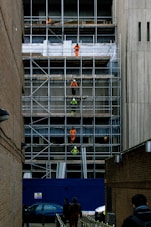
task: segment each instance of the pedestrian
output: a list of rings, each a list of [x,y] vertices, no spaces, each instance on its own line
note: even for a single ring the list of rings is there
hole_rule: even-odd
[[[71,113],[75,113],[76,112],[76,108],[78,103],[74,97],[70,102],[72,112],[71,110]]]
[[[74,143],[74,142],[76,138],[76,133],[77,133],[76,129],[72,127],[72,129],[70,131],[70,137],[71,141],[69,142],[73,143]]]
[[[105,211],[103,211],[100,213],[96,212],[95,215],[95,220],[101,222],[105,222]]]
[[[77,227],[79,216],[81,219],[82,215],[82,212],[80,203],[78,203],[77,198],[74,197],[72,200],[72,202],[70,208],[70,218],[69,223],[70,221],[70,227]]]
[[[133,209],[133,215],[127,217],[123,222],[122,227],[142,227],[146,226],[150,227],[151,225],[151,210],[148,206],[147,203],[147,199],[145,195],[141,194],[137,194],[133,196],[131,200],[134,211]]]
[[[79,55],[79,53],[80,47],[78,43],[74,46],[74,52],[76,57],[80,56]]]
[[[74,79],[70,82],[71,92],[72,90],[72,95],[76,95],[76,88],[78,88],[78,84],[76,80]]]
[[[66,198],[64,199],[63,212],[63,221],[65,225],[69,220],[70,210],[70,204],[68,198]]]
[[[24,224],[26,224],[26,227],[29,227],[28,216],[28,206],[27,205],[23,205],[22,219],[23,220],[22,225],[24,227]]]

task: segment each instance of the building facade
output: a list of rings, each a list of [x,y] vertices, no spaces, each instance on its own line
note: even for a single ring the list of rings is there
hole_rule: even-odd
[[[0,210],[1,208],[0,217],[0,226],[4,226],[8,227],[12,226],[19,227],[22,225],[22,166],[24,158],[21,148],[21,142],[24,142],[24,127],[22,113],[22,94],[24,78],[23,77],[22,50],[21,49],[22,45],[23,25],[23,11],[22,2],[18,0],[13,3],[13,5],[11,0],[0,1],[0,21],[1,25],[0,34],[0,87],[1,94],[0,97],[0,110],[3,109],[9,113],[9,118],[4,121],[2,114],[4,112],[0,111],[0,186]]]
[[[25,94],[23,98],[23,110],[25,122],[25,135],[28,146],[25,153],[24,173],[30,172],[33,177],[41,177],[62,178],[66,177],[91,178],[103,177],[106,171],[108,201],[113,198],[112,204],[107,204],[107,211],[117,219],[116,226],[121,226],[123,218],[130,213],[129,206],[130,197],[136,192],[146,193],[150,201],[149,191],[150,186],[149,169],[149,156],[142,150],[136,149],[128,154],[122,155],[123,160],[118,166],[113,156],[120,159],[119,153],[124,150],[128,150],[151,138],[150,111],[151,104],[150,97],[151,72],[150,55],[151,47],[150,43],[151,31],[150,27],[151,19],[151,0],[91,0],[87,2],[83,0],[76,0],[72,1],[66,0],[49,0],[43,1],[25,0],[24,6],[25,36],[23,46],[23,54],[25,77]],[[79,83],[75,94],[73,94],[70,85],[71,80],[75,80]],[[76,132],[75,140],[71,141],[70,130],[74,128]],[[78,43],[80,47],[77,57],[73,48]],[[77,101],[76,105],[70,106],[73,98]],[[79,150],[72,153],[74,146]],[[135,164],[137,171],[133,172]],[[104,167],[107,158],[106,169]],[[142,160],[145,165],[141,166]],[[144,172],[149,175],[144,176]],[[124,204],[123,209],[120,204]]]
[[[147,198],[150,207],[151,201],[151,194],[150,196],[151,188],[151,180],[150,176],[151,166],[151,151],[150,147],[151,143],[149,140],[149,146],[147,145],[148,141],[144,141],[144,142],[127,150],[122,153],[120,157],[113,157],[106,160],[105,176],[106,194],[106,202],[107,222],[111,224],[115,223],[117,227],[122,226],[123,220],[129,215],[133,214],[133,208],[131,204],[131,198],[136,194],[144,194]]]
[[[117,30],[115,12],[115,2],[111,0],[76,0],[72,1],[66,0],[24,0],[24,26],[25,30],[23,48],[23,56],[25,80],[25,92],[23,98],[23,110],[25,126],[25,137],[27,145],[25,156],[24,174],[30,174],[34,177],[47,178],[98,178],[104,176],[104,169],[105,159],[120,152],[121,138],[121,89],[120,56],[119,45],[116,40]],[[77,82],[78,86],[74,90],[71,86],[71,82]],[[79,45],[80,49],[76,51],[75,44]]]
[[[151,33],[150,29],[151,19],[151,2],[148,0],[144,1],[130,0],[120,0],[116,2],[117,10],[117,38],[121,43],[121,88],[121,103],[122,111],[121,115],[122,129],[122,151],[121,156],[113,157],[106,160],[105,178],[106,184],[106,201],[108,217],[109,220],[113,218],[117,227],[121,226],[124,218],[133,213],[133,209],[131,207],[131,198],[134,194],[139,193],[145,194],[148,200],[149,205],[151,201],[150,192],[151,183],[150,174],[150,153],[147,154],[145,144],[151,138],[150,103],[151,105],[150,92],[151,77],[150,75],[151,67],[150,63],[151,49],[151,42],[150,38]]]
[[[117,26],[118,34],[117,38],[121,43],[121,60],[122,90],[122,151],[136,145],[146,140],[150,139],[151,135],[151,125],[150,116],[151,101],[150,97],[151,95],[150,90],[151,82],[151,78],[150,74],[151,70],[150,58],[151,52],[151,31],[150,27],[151,21],[151,2],[148,0],[143,1],[143,0],[138,1],[136,0],[118,0],[116,5],[117,7]]]

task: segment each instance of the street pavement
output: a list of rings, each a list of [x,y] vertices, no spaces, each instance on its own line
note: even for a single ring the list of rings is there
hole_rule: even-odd
[[[31,223],[30,222],[29,227],[56,227],[56,223],[47,223],[43,225],[38,223]],[[69,227],[69,223],[67,223],[66,226]],[[26,225],[23,226],[26,227]],[[79,225],[80,227],[80,224]]]
[[[31,223],[30,222],[29,227],[56,227],[56,223],[47,223],[43,225],[38,223]],[[81,227],[80,221],[78,224],[79,227]],[[66,226],[69,227],[69,223],[67,223]],[[23,226],[26,227],[26,225]]]
[[[33,223],[28,225],[30,226],[28,227],[56,227],[56,223],[48,223],[43,225],[38,223]]]

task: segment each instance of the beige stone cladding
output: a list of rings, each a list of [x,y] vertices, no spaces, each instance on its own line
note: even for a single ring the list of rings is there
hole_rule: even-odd
[[[150,62],[151,50],[151,39],[150,35],[151,19],[151,0],[115,0],[116,4],[117,21],[118,35],[118,41],[121,45],[121,63],[122,93],[122,128],[123,150],[127,149],[150,138],[151,136],[151,123],[150,119],[151,101],[151,88],[150,90],[151,82],[151,66]]]
[[[0,227],[12,227],[10,226],[20,227],[22,223],[22,164],[24,160],[23,154],[21,150],[21,142],[24,141],[23,132],[23,120],[22,115],[21,100],[23,88],[23,69],[21,52],[23,27],[23,16],[22,1],[18,0],[14,1],[10,0],[1,1],[0,2],[0,62],[0,108],[4,108],[8,111],[10,115],[8,120],[0,122],[0,186]]]

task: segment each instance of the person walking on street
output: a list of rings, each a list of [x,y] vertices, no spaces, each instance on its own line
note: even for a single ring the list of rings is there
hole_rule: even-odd
[[[29,227],[28,216],[28,206],[27,205],[23,205],[22,218],[23,219],[22,226],[24,227],[24,224],[26,224],[26,227]]]
[[[142,227],[146,226],[147,227],[151,226],[151,210],[148,206],[147,203],[147,199],[145,195],[141,194],[137,194],[133,196],[131,200],[132,204],[132,205],[134,209],[133,215],[127,217],[123,222],[122,227]]]
[[[73,79],[70,84],[71,89],[72,91],[72,95],[76,95],[76,88],[78,88],[78,84],[76,80],[74,79]]]
[[[79,216],[81,219],[82,215],[82,212],[80,203],[78,203],[77,198],[74,197],[72,200],[72,202],[70,208],[70,217],[69,221],[70,223],[70,227],[77,227]]]
[[[64,224],[68,223],[66,222],[69,221],[70,209],[70,204],[68,198],[66,198],[64,199],[63,212],[63,220]]]

